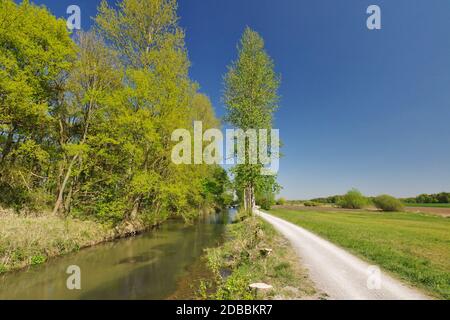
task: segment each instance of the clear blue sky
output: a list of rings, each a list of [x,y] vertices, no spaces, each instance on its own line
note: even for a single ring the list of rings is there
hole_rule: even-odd
[[[339,0],[179,0],[179,12],[182,27],[186,28],[188,49],[192,63],[191,75],[201,86],[203,92],[210,96],[219,115],[223,114],[224,108],[220,100],[222,89],[222,76],[226,71],[226,67],[236,55],[236,44],[246,26],[252,27],[264,37],[268,51],[282,76],[281,107],[276,116],[276,127],[280,129],[284,156],[281,161],[279,179],[284,188],[282,195],[291,199],[302,199],[343,193],[354,186],[369,195],[388,193],[397,196],[406,196],[450,190],[450,0]],[[34,3],[45,4],[56,16],[65,16],[66,6],[76,4],[81,7],[83,28],[88,29],[91,23],[89,16],[95,15],[98,0],[38,0]],[[366,8],[371,4],[380,5],[382,12],[382,31],[369,31],[366,27]]]

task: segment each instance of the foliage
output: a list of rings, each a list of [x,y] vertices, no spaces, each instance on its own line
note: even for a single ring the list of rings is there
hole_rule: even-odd
[[[318,198],[312,199],[310,200],[317,203],[326,204],[339,204],[340,201],[342,201],[342,197],[344,196],[338,195],[334,195],[336,196],[332,196],[323,198]]]
[[[52,129],[57,122],[52,116],[58,100],[62,93],[61,88],[64,76],[70,70],[75,54],[75,48],[66,29],[65,22],[50,15],[46,9],[24,1],[18,5],[11,0],[2,0],[0,4],[0,189],[0,203],[20,209],[24,206],[33,207],[36,200],[33,195],[47,189],[48,174],[51,169],[55,141]]]
[[[274,70],[274,63],[265,51],[263,38],[256,32],[248,28],[244,32],[238,47],[238,58],[230,66],[224,78],[225,86],[223,100],[227,109],[225,120],[236,128],[241,129],[245,132],[249,129],[271,129],[274,113],[278,107],[278,95],[279,79]],[[258,193],[266,193],[271,189],[276,190],[278,186],[275,180],[261,175],[262,164],[251,164],[249,160],[250,156],[250,150],[248,140],[246,139],[245,153],[246,159],[245,164],[239,164],[232,169],[235,179],[235,186],[238,195],[246,210],[250,211],[254,204]],[[268,204],[272,201],[265,197],[264,203]]]
[[[431,204],[437,205],[441,204],[445,205],[446,204],[450,204],[450,193],[443,192],[436,194],[423,194],[416,197],[400,199],[403,202],[408,205],[419,205],[417,206]],[[342,202],[343,195],[336,195],[334,196],[311,199],[310,201],[316,202],[324,204],[338,204]],[[293,200],[288,202],[292,204],[297,204],[303,202],[300,200]]]
[[[410,203],[415,204],[413,203],[424,204],[428,204],[437,203],[446,204],[450,203],[450,193],[444,192],[442,192],[438,194],[422,194],[414,198],[410,198],[402,199],[404,202],[410,204]]]
[[[285,205],[286,203],[286,199],[282,197],[280,197],[276,202],[277,205]]]
[[[189,62],[182,29],[178,26],[177,5],[176,0],[124,0],[112,7],[102,0],[94,29],[88,32],[78,32],[71,38],[64,21],[56,19],[43,7],[39,7],[26,1],[16,5],[12,0],[3,0],[0,6],[0,204],[18,209],[40,210],[51,205],[55,214],[88,217],[107,224],[116,225],[132,221],[155,224],[173,215],[191,219],[203,210],[227,206],[232,200],[227,172],[217,166],[200,165],[196,166],[176,165],[171,160],[171,133],[178,128],[191,128],[194,120],[203,121],[205,130],[220,125],[209,99],[198,92],[198,85],[189,78]]]
[[[315,207],[320,206],[320,203],[312,201],[306,201],[303,203],[305,207]]]
[[[354,189],[352,189],[345,195],[343,197],[339,203],[338,203],[342,208],[351,209],[361,209],[365,207],[369,204],[368,199],[361,194],[358,190]]]
[[[266,210],[270,210],[271,206],[276,203],[275,198],[275,194],[279,193],[280,189],[279,185],[276,182],[275,177],[269,176],[259,177],[256,187],[256,203],[261,206],[262,209]]]
[[[399,200],[391,196],[387,195],[381,195],[373,199],[373,202],[376,207],[384,211],[391,212],[395,212],[395,211],[399,212],[404,210],[404,206],[402,202]]]
[[[46,260],[45,256],[39,254],[37,255],[36,255],[32,257],[31,258],[31,265],[38,265],[44,263]]]

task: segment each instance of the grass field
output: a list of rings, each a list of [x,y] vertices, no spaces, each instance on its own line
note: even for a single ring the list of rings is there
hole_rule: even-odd
[[[269,212],[279,217],[310,230],[339,245],[370,262],[376,264],[407,282],[423,289],[437,298],[450,299],[450,219],[414,213],[391,213],[343,212],[293,211],[281,209],[276,209]]]
[[[450,208],[450,204],[446,203],[421,203],[423,204],[415,203],[405,203],[405,206],[408,207],[421,207],[438,208]]]

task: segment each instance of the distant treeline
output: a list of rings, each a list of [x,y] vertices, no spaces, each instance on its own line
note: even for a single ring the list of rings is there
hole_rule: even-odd
[[[422,194],[414,198],[408,198],[400,199],[406,203],[421,203],[425,204],[442,203],[450,203],[450,193],[442,192],[441,193],[435,194]]]
[[[400,199],[402,202],[407,203],[431,204],[436,203],[450,203],[450,193],[442,192],[437,194],[422,194],[416,197],[406,198]],[[288,201],[291,203],[298,203],[311,202],[323,204],[339,204],[345,196],[341,195],[333,195],[335,196],[317,198],[306,201],[304,200],[294,200]],[[367,197],[370,199],[372,197]]]

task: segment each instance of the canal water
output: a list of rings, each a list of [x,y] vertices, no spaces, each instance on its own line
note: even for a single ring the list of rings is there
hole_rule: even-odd
[[[134,237],[104,244],[85,249],[73,254],[53,259],[43,265],[31,267],[25,270],[6,274],[0,277],[0,299],[166,299],[174,295],[181,280],[189,277],[189,273],[192,266],[197,264],[205,248],[217,246],[222,240],[226,225],[232,221],[235,211],[231,211],[202,217],[193,225],[187,225],[182,221],[171,220],[164,223],[159,229]],[[79,266],[81,273],[81,290],[68,290],[66,283],[69,276],[66,272],[67,268],[72,265]]]

